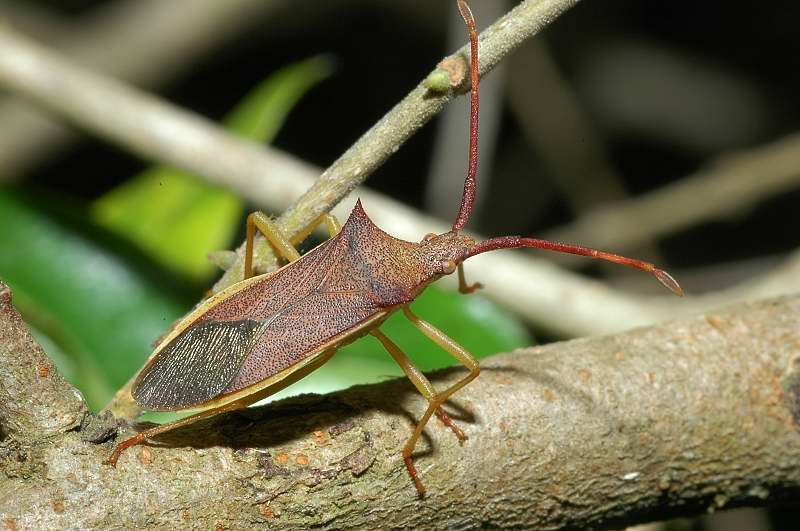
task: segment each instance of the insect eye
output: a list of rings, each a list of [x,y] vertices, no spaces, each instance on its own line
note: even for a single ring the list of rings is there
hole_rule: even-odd
[[[451,260],[446,260],[441,263],[442,272],[445,274],[451,274],[455,271],[457,266],[455,262]]]
[[[423,237],[422,242],[429,242],[436,238],[438,236],[434,233],[428,233]]]

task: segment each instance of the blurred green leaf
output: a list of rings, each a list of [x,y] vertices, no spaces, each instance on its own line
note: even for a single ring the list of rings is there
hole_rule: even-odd
[[[168,267],[197,279],[204,279],[213,273],[214,267],[206,257],[209,251],[228,247],[242,214],[243,204],[236,196],[219,187],[207,184],[195,177],[177,169],[165,166],[156,166],[143,172],[96,200],[91,209],[92,217],[99,225],[127,238]],[[273,74],[241,102],[225,121],[226,127],[235,134],[260,142],[270,142],[295,104],[310,88],[329,75],[332,69],[330,60],[324,56],[318,56],[287,67]]]
[[[0,187],[0,239],[3,251],[0,255],[0,276],[12,287],[15,304],[27,319],[71,357],[74,367],[65,371],[77,376],[73,381],[83,390],[92,406],[97,407],[109,399],[111,390],[118,388],[139,368],[151,349],[151,343],[176,319],[186,310],[187,303],[167,285],[147,276],[127,258],[111,251],[92,238],[52,215],[43,208],[44,198],[37,198],[35,203],[13,190]]]

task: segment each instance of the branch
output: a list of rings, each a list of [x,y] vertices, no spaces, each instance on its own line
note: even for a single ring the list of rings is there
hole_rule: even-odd
[[[11,292],[5,284],[0,281],[0,441],[6,434],[21,440],[45,438],[79,426],[88,410],[80,393],[66,382],[58,373],[53,364],[33,338],[24,322],[11,303]]]
[[[250,184],[272,179],[282,180],[283,175],[309,174],[312,170],[300,161],[284,153],[264,149],[258,145],[232,136],[207,119],[181,109],[114,79],[97,74],[72,63],[0,24],[0,84],[39,103],[99,135],[117,143],[143,157],[174,165],[207,178],[210,182],[223,184],[241,195],[248,191],[255,192],[254,201],[265,201],[262,190]]]
[[[441,111],[457,95],[454,90],[436,93],[428,89],[423,81],[392,109],[324,172],[309,190],[278,218],[277,224],[285,234],[294,235],[322,213],[330,210],[398,150],[413,134]],[[506,56],[517,48],[527,39],[534,36],[566,10],[576,4],[578,0],[525,0],[482,32],[480,36],[479,71],[483,77]],[[242,279],[242,259],[244,250],[243,245],[238,249],[239,259],[234,267],[230,268],[213,289],[218,291]],[[464,46],[456,53],[441,62],[464,61],[468,54],[468,47]],[[255,256],[271,253],[264,239]],[[453,86],[463,86],[462,78],[453,80]]]
[[[794,251],[777,267],[766,273],[727,289],[717,291],[688,298],[681,304],[677,304],[667,298],[660,298],[652,302],[651,311],[662,320],[679,316],[704,312],[743,301],[777,296],[788,293],[794,293],[800,291],[800,251]]]
[[[169,2],[133,0],[122,0],[98,7],[69,25],[63,20],[59,32],[50,24],[37,33],[45,35],[52,46],[82,65],[143,87],[159,86],[180,75],[203,57],[206,52],[264,19],[266,15],[288,2],[276,0],[174,0]],[[5,133],[0,136],[0,181],[13,179],[40,162],[43,156],[63,147],[75,137],[71,131],[41,111],[13,98],[3,98],[0,102],[0,125]],[[26,29],[32,25],[12,14],[9,18]]]
[[[622,249],[642,243],[648,239],[664,236],[710,220],[719,219],[747,208],[766,198],[800,185],[800,134],[793,134],[768,144],[720,158],[708,168],[675,183],[633,199],[610,204],[588,211],[568,226],[552,231],[546,237],[558,240],[590,242],[592,246]],[[712,196],[715,201],[707,201]]]
[[[5,486],[0,492],[0,517],[20,528],[214,527],[245,528],[272,525],[288,528],[376,528],[508,527],[545,529],[616,528],[647,521],[744,505],[762,505],[800,497],[800,296],[742,305],[711,315],[607,337],[577,340],[485,359],[482,376],[462,390],[447,405],[470,437],[462,448],[448,430],[432,421],[416,459],[430,496],[419,501],[398,453],[425,404],[407,380],[394,380],[323,396],[309,395],[210,419],[166,436],[151,447],[137,447],[123,455],[116,469],[99,464],[112,447],[82,442],[80,433],[67,432],[50,441],[17,446],[0,443]],[[451,369],[433,374],[435,386],[442,387],[464,375],[463,370]]]

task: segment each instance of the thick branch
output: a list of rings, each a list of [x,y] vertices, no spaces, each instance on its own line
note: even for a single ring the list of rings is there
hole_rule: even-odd
[[[12,305],[11,291],[0,281],[0,439],[7,435],[23,440],[45,438],[75,427],[80,424],[88,410],[80,393],[66,382],[58,373],[53,364],[33,338],[24,322]]]
[[[406,380],[395,380],[320,397],[311,395],[212,419],[164,437],[157,446],[129,450],[115,469],[99,464],[111,448],[82,442],[79,433],[65,433],[57,441],[20,448],[0,447],[5,480],[0,491],[0,516],[21,528],[154,527],[249,528],[271,524],[285,528],[331,527],[436,528],[509,527],[547,529],[614,528],[645,521],[741,505],[759,505],[800,497],[800,297],[794,296],[735,307],[719,313],[608,337],[584,339],[497,356],[484,362],[481,376],[446,405],[470,437],[462,448],[448,430],[432,421],[416,459],[430,496],[421,502],[406,474],[399,451],[425,405]],[[464,374],[460,369],[433,374],[434,384],[441,388]]]

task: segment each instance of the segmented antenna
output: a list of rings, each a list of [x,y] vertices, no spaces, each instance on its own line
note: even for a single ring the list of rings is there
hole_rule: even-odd
[[[458,9],[467,26],[469,32],[471,56],[470,61],[471,85],[470,133],[469,162],[460,209],[452,228],[455,233],[464,227],[468,221],[475,202],[476,192],[476,178],[478,162],[478,108],[479,104],[478,91],[479,78],[478,69],[478,46],[476,26],[471,10],[464,0],[458,0]]]
[[[539,239],[516,236],[506,236],[494,238],[478,243],[469,250],[468,257],[486,252],[500,249],[523,248],[536,248],[584,256],[608,261],[646,271],[651,274],[663,285],[678,296],[683,296],[683,290],[675,279],[665,271],[656,267],[651,263],[585,247]]]

